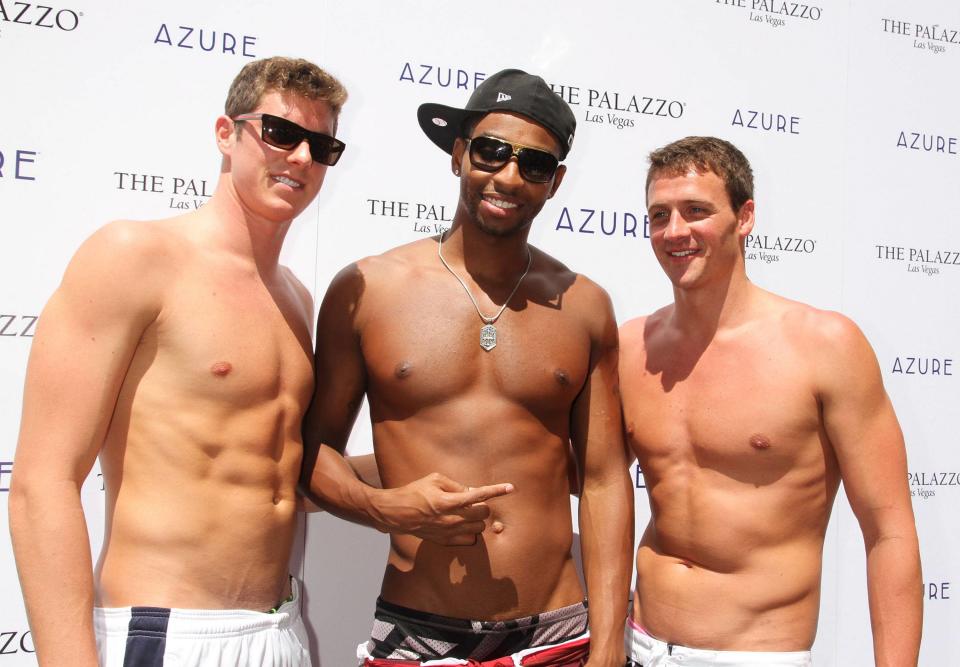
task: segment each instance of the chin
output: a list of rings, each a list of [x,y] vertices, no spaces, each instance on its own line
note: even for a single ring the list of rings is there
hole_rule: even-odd
[[[516,223],[503,223],[493,224],[477,216],[476,220],[477,226],[480,231],[488,235],[503,238],[511,237],[528,229],[532,221],[529,220]]]

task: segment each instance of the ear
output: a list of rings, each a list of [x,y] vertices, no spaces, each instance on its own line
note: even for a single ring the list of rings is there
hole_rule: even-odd
[[[455,140],[451,153],[451,172],[458,176],[463,172],[463,164],[464,154],[467,146],[466,141],[462,138],[458,137]]]
[[[753,230],[755,219],[755,205],[753,200],[747,200],[740,208],[737,214],[738,237],[743,241]]]
[[[547,198],[552,198],[556,192],[558,190],[566,172],[566,165],[560,164],[557,169],[554,176],[553,183]]]
[[[226,115],[221,115],[216,119],[215,126],[215,137],[218,148],[224,157],[229,157],[237,138],[236,127],[235,122]]]

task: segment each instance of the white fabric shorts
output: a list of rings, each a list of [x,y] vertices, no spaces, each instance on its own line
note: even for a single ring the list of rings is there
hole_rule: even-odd
[[[94,608],[94,623],[100,667],[311,667],[306,631],[300,615],[300,599],[298,581],[291,579],[292,599],[284,603],[273,614],[247,610],[205,610],[146,607]]]
[[[721,651],[698,649],[663,642],[649,635],[638,625],[632,619],[628,619],[625,632],[625,641],[626,655],[639,667],[708,667],[721,666],[810,667],[812,664],[810,651],[784,652]]]

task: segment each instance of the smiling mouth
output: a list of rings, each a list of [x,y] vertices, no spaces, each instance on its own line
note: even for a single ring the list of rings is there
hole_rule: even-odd
[[[486,195],[482,198],[490,204],[498,208],[506,210],[514,209],[518,206],[516,203],[504,200],[491,196]]]
[[[689,250],[677,251],[672,251],[667,253],[672,257],[681,258],[690,256],[697,253],[700,249],[687,249]]]
[[[295,189],[299,189],[303,187],[303,184],[288,177],[282,176],[272,176],[273,180],[280,183],[288,186]]]

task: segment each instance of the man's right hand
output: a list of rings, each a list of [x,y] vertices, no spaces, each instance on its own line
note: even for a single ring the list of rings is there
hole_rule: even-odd
[[[490,516],[490,508],[484,501],[508,494],[514,490],[513,485],[508,483],[474,487],[467,487],[438,473],[434,473],[401,487],[379,491],[375,494],[374,505],[381,527],[385,532],[411,534],[431,542],[446,546],[470,546],[476,543],[477,537],[485,529],[485,520]]]

